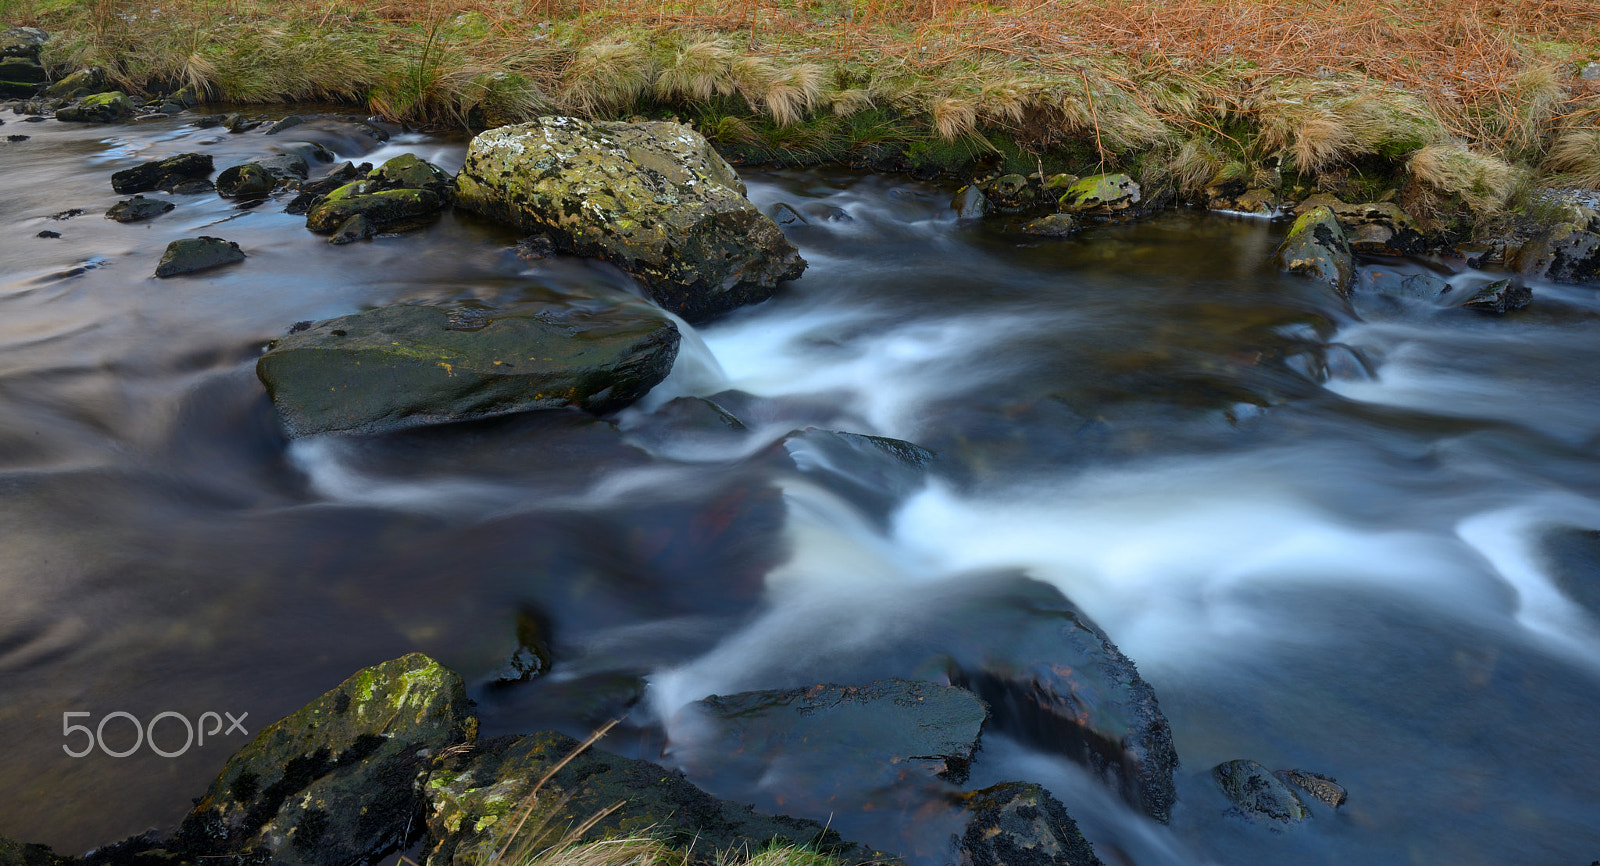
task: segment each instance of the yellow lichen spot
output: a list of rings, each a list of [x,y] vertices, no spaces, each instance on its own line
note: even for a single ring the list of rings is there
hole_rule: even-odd
[[[446,371],[448,376],[453,377],[453,368],[451,364],[444,362],[439,362],[437,366],[444,368]]]

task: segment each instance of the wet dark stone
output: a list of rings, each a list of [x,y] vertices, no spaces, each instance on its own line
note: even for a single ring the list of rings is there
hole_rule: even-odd
[[[451,199],[450,176],[437,167],[410,154],[402,154],[369,171],[362,179],[342,184],[307,210],[307,229],[324,234],[340,230],[353,216],[362,215],[377,231],[409,227],[443,209]]]
[[[1600,235],[1571,225],[1561,225],[1541,233],[1523,245],[1515,260],[1515,268],[1522,276],[1565,283],[1585,283],[1600,280]]]
[[[451,327],[450,311],[436,306],[394,306],[329,320],[275,342],[258,362],[257,372],[272,397],[287,431],[293,436],[332,431],[376,431],[571,405],[596,413],[617,410],[643,395],[669,373],[680,341],[676,326],[650,304],[619,293],[608,298],[527,304],[491,312],[483,326],[469,331]]]
[[[1320,774],[1295,769],[1278,771],[1274,774],[1284,782],[1305,791],[1317,799],[1334,808],[1342,806],[1347,801],[1347,790],[1333,779]]]
[[[284,213],[292,215],[304,215],[318,202],[324,197],[319,194],[308,192],[301,192],[286,204]]]
[[[994,179],[985,185],[985,192],[991,204],[1002,213],[1015,213],[1032,205],[1037,198],[1037,194],[1027,178],[1019,174],[1008,174]]]
[[[194,121],[192,125],[199,128],[211,128],[221,126],[226,122],[227,115],[219,114],[212,114],[199,117]]]
[[[1461,305],[1465,308],[1489,314],[1501,315],[1527,306],[1533,299],[1532,290],[1518,279],[1508,278],[1493,282],[1481,288]]]
[[[470,744],[476,732],[461,678],[425,655],[415,653],[361,671],[298,711],[261,730],[252,741],[233,756],[180,827],[173,847],[200,862],[252,852],[284,866],[347,866],[352,863],[373,862],[402,843],[422,807],[421,782],[439,751],[458,744]]]
[[[371,170],[370,164],[364,163],[365,168],[358,168],[350,162],[346,161],[314,181],[308,181],[300,184],[300,190],[304,193],[308,193],[323,196],[344,185],[358,179]]]
[[[1022,227],[1023,233],[1036,236],[1057,238],[1066,237],[1076,232],[1079,226],[1076,218],[1069,214],[1053,214],[1031,221]]]
[[[197,238],[181,239],[170,243],[155,271],[157,277],[168,277],[205,270],[241,261],[247,258],[237,243],[213,237],[202,236]]]
[[[141,195],[137,195],[130,199],[119,201],[107,210],[106,217],[119,222],[130,223],[151,219],[169,212],[176,207],[172,202],[164,200],[148,199]]]
[[[975,219],[983,217],[990,210],[990,205],[986,196],[976,185],[969,184],[960,188],[951,202],[951,207],[955,212],[958,219]]]
[[[1291,789],[1259,763],[1248,760],[1235,760],[1216,765],[1212,774],[1228,798],[1246,815],[1265,818],[1287,824],[1297,823],[1312,816],[1303,802]]]
[[[1091,845],[1083,836],[1061,802],[1036,783],[1007,782],[965,795],[964,805],[970,816],[966,829],[955,837],[956,866],[1102,866]]]
[[[140,193],[165,188],[185,181],[204,178],[210,175],[214,169],[213,158],[210,154],[186,153],[152,161],[114,173],[111,179],[113,189],[120,194]]]
[[[80,863],[79,859],[58,855],[45,845],[20,843],[0,837],[0,866],[69,866]]]
[[[1352,285],[1354,262],[1350,246],[1336,216],[1328,206],[1320,206],[1307,211],[1297,218],[1284,242],[1277,251],[1277,261],[1280,268],[1291,273],[1301,274],[1325,282],[1342,296],[1347,295]]]
[[[718,800],[688,782],[681,773],[648,762],[621,757],[592,748],[580,751],[580,743],[556,732],[485,741],[470,755],[434,772],[428,782],[429,808],[427,827],[432,846],[423,862],[427,866],[477,861],[492,852],[496,839],[479,836],[474,827],[509,824],[513,810],[528,801],[534,785],[567,756],[577,755],[547,780],[526,821],[527,826],[574,827],[614,807],[575,841],[585,841],[648,833],[672,847],[686,851],[692,864],[711,866],[727,851],[757,851],[772,843],[806,845],[852,864],[897,863],[893,857],[850,843],[820,823],[801,819],[760,814],[745,806]]]
[[[262,132],[266,135],[274,135],[304,123],[305,119],[298,115],[290,115],[277,121],[268,124]]]
[[[908,496],[924,486],[928,478],[927,470],[936,458],[932,451],[903,440],[809,427],[789,434],[771,447],[770,455],[804,473],[885,526],[894,508]]]
[[[824,684],[801,689],[760,691],[705,698],[681,710],[671,727],[692,732],[696,759],[686,767],[696,779],[760,778],[778,764],[830,767],[834,783],[865,788],[888,787],[909,777],[942,778],[958,785],[966,779],[988,711],[981,700],[967,690],[933,683],[892,679],[855,686]],[[826,797],[830,792],[811,791],[809,795]]]
[[[57,110],[55,117],[58,121],[75,122],[110,123],[130,118],[134,113],[135,107],[132,101],[119,90],[87,96],[69,106]]]
[[[1356,291],[1384,295],[1391,297],[1421,300],[1436,300],[1450,290],[1450,283],[1432,274],[1404,274],[1385,268],[1362,268],[1355,286]]]
[[[18,143],[29,140],[31,136],[19,134],[11,134],[6,136],[6,140],[11,143]]]
[[[196,178],[181,181],[159,188],[163,191],[176,195],[195,195],[209,193],[215,191],[215,185],[208,179]]]
[[[38,232],[36,236],[37,238],[52,239],[59,238],[62,236],[59,232],[48,230]]]
[[[516,631],[518,646],[498,675],[497,682],[501,684],[526,681],[547,674],[553,666],[553,655],[550,644],[551,624],[546,616],[530,611],[523,611],[518,614]]]

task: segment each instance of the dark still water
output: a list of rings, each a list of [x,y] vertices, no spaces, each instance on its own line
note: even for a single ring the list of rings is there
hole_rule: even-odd
[[[472,682],[487,735],[559,727],[578,736],[642,694],[612,749],[695,766],[694,736],[677,711],[708,694],[915,673],[952,628],[980,636],[1027,619],[985,595],[997,575],[1023,575],[1059,588],[1135,659],[1173,726],[1180,797],[1169,826],[1139,816],[1064,759],[1002,734],[989,734],[967,787],[1020,778],[1045,783],[1081,824],[1107,864],[1586,864],[1600,856],[1600,299],[1592,290],[1540,285],[1531,308],[1507,318],[1358,295],[1354,307],[1273,269],[1281,225],[1184,212],[1041,243],[992,224],[956,224],[948,189],[859,173],[748,173],[753,199],[789,203],[809,222],[785,228],[812,264],[773,300],[699,329],[687,329],[675,373],[644,401],[603,424],[578,413],[548,412],[379,437],[315,437],[290,444],[280,434],[253,362],[265,344],[296,323],[391,305],[635,290],[609,266],[565,258],[535,260],[517,252],[516,235],[460,214],[420,232],[333,248],[274,203],[240,211],[213,194],[174,198],[177,210],[145,224],[109,222],[112,170],[190,149],[214,153],[218,167],[316,143],[340,157],[376,162],[407,151],[454,170],[465,143],[401,136],[379,147],[351,126],[319,120],[272,137],[185,128],[176,120],[99,128],[4,119],[29,140],[0,144],[0,833],[75,851],[172,825],[244,739],[220,734],[179,756],[67,756],[107,714],[245,714],[251,734],[369,664],[420,649]],[[936,860],[945,838],[918,818],[938,789],[823,795],[835,770],[789,755],[767,773],[715,782],[716,793],[779,810],[791,808],[868,842]],[[1341,811],[1280,832],[1226,813],[1209,768],[1246,758],[1331,775],[1351,791]],[[207,233],[238,242],[250,258],[206,275],[157,280],[150,275],[170,239]],[[824,437],[784,437],[808,426],[912,440],[939,455],[927,473],[839,450]],[[548,676],[494,686],[516,645],[519,620],[549,633],[555,664]],[[715,395],[743,432],[674,397]],[[116,717],[103,729],[113,752],[133,746],[132,725]],[[1493,276],[1444,272],[1460,293]]]

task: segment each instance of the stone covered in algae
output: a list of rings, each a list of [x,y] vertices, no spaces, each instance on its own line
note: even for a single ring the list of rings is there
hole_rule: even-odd
[[[546,117],[534,122],[490,130],[474,138],[456,181],[459,205],[550,237],[562,251],[608,260],[644,283],[658,304],[692,322],[703,322],[741,305],[766,300],[781,281],[799,278],[806,264],[775,223],[747,200],[745,187],[728,164],[695,131],[673,122],[593,123],[566,117]]]
[[[1297,218],[1276,255],[1278,264],[1283,270],[1316,279],[1332,287],[1342,296],[1348,296],[1354,275],[1354,262],[1350,246],[1335,214],[1329,206],[1321,205],[1306,211]]]
[[[667,845],[686,851],[692,864],[716,864],[728,852],[759,851],[772,842],[809,846],[852,863],[899,863],[894,858],[845,841],[834,831],[812,820],[761,814],[746,806],[718,800],[687,781],[682,773],[645,761],[613,755],[592,747],[581,751],[579,742],[554,731],[525,736],[500,738],[480,744],[470,757],[434,772],[428,782],[428,835],[434,842],[424,866],[483,861],[503,842],[507,828],[520,822],[524,828],[552,828],[557,835],[605,813],[578,841],[646,834],[662,838]],[[566,757],[577,755],[539,788],[526,819],[522,818],[537,784]]]
[[[372,169],[362,178],[343,184],[312,203],[306,212],[308,230],[322,234],[339,233],[355,216],[364,216],[374,232],[407,227],[441,210],[449,204],[452,194],[450,176],[441,169],[411,154],[401,154]]]
[[[293,714],[262,729],[250,743],[233,756],[181,826],[177,840],[190,858],[245,856],[287,866],[335,866],[370,861],[401,844],[422,807],[422,781],[442,749],[472,742],[476,731],[461,678],[426,655],[415,653],[362,670]]]
[[[1127,174],[1101,174],[1086,177],[1073,183],[1059,198],[1058,204],[1063,213],[1108,214],[1127,210],[1141,201],[1141,187]]]
[[[621,408],[644,394],[670,372],[679,344],[679,330],[665,315],[644,301],[617,292],[616,297],[566,299],[524,304],[505,310],[400,305],[328,320],[276,341],[258,361],[257,374],[271,395],[287,433],[296,436],[335,431],[371,432],[568,405],[599,413]]]

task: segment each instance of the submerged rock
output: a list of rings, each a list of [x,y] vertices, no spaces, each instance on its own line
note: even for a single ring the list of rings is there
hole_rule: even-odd
[[[1029,222],[1023,226],[1022,231],[1026,234],[1035,236],[1060,238],[1069,236],[1077,231],[1079,227],[1077,219],[1073,215],[1057,213],[1049,215]]]
[[[680,339],[676,325],[647,303],[621,294],[603,302],[590,299],[524,305],[504,310],[452,310],[428,306],[394,306],[325,321],[276,341],[258,361],[257,369],[291,437],[341,430],[369,432],[570,405],[598,413],[619,409],[651,390],[670,371]]]
[[[1213,776],[1227,797],[1246,815],[1265,818],[1287,824],[1297,823],[1312,816],[1301,799],[1291,789],[1259,763],[1248,760],[1234,760],[1217,765],[1213,770]]]
[[[843,840],[838,833],[810,820],[760,814],[748,807],[718,800],[686,781],[682,774],[655,764],[601,752],[553,731],[522,737],[508,737],[482,743],[469,757],[433,773],[428,782],[428,835],[434,844],[424,859],[425,866],[484,861],[531,804],[523,826],[556,828],[557,833],[597,818],[576,842],[649,833],[672,847],[686,852],[691,864],[714,864],[728,851],[758,851],[773,843],[808,846],[852,864],[897,862],[894,858]],[[538,782],[553,771],[535,799],[530,799]],[[575,755],[557,771],[558,762]]]
[[[972,689],[992,707],[998,725],[1088,766],[1145,813],[1165,822],[1177,797],[1173,777],[1178,761],[1168,723],[1161,712],[1153,690],[1135,666],[1090,619],[1052,588],[1029,579],[1005,583],[985,606],[1017,606],[1030,612],[1028,619],[1002,624],[1000,632],[951,633],[950,660],[952,682]]]
[[[933,683],[892,679],[856,686],[823,684],[801,689],[760,691],[705,698],[683,709],[671,726],[694,737],[697,760],[690,769],[696,778],[790,776],[789,765],[830,767],[836,783],[865,787],[888,787],[909,776],[939,777],[958,785],[966,779],[988,711],[981,700],[967,690]]]
[[[1126,174],[1102,174],[1086,177],[1077,181],[1060,196],[1058,202],[1061,212],[1074,214],[1105,215],[1126,211],[1141,201],[1141,190],[1139,184]]]
[[[1600,280],[1600,234],[1571,225],[1561,225],[1541,233],[1523,245],[1516,258],[1515,267],[1522,276],[1565,283],[1584,283]]]
[[[403,154],[368,172],[363,179],[343,184],[329,193],[307,209],[307,229],[324,234],[339,231],[358,215],[364,216],[376,231],[402,228],[442,210],[450,202],[450,176],[442,170],[410,154]]]
[[[241,261],[247,258],[237,243],[214,237],[202,236],[197,238],[181,239],[170,243],[157,266],[155,276],[163,278],[205,270]]]
[[[210,175],[214,169],[213,157],[208,154],[184,153],[178,155],[148,162],[113,174],[111,180],[113,188],[119,195],[159,190],[168,190],[185,181],[204,178]]]
[[[268,124],[262,132],[266,135],[274,135],[304,123],[305,119],[298,115],[291,114],[277,121]]]
[[[336,245],[342,245],[369,238],[375,235],[377,231],[365,214],[357,213],[344,223],[329,239],[329,243]]]
[[[1355,287],[1360,292],[1384,295],[1391,297],[1421,300],[1437,300],[1452,288],[1448,282],[1432,274],[1425,273],[1413,274],[1403,274],[1384,268],[1364,268],[1360,273]]]
[[[1489,283],[1477,291],[1461,305],[1466,308],[1481,312],[1499,315],[1525,307],[1532,301],[1532,290],[1517,279],[1508,278]]]
[[[134,113],[135,107],[131,99],[125,94],[118,90],[85,97],[72,105],[59,109],[55,115],[57,120],[71,122],[85,122],[110,123],[128,118]]]
[[[424,655],[415,653],[360,671],[292,715],[270,725],[232,757],[180,827],[176,839],[187,855],[201,860],[253,853],[285,866],[338,866],[371,861],[401,845],[423,805],[419,784],[442,749],[471,742],[476,732],[461,677]]]
[[[176,207],[172,202],[158,199],[148,199],[141,195],[135,195],[133,198],[117,202],[106,212],[106,217],[119,222],[128,223],[151,219],[169,212]]]
[[[1333,211],[1328,206],[1318,206],[1303,213],[1296,219],[1285,240],[1276,253],[1277,262],[1283,270],[1313,278],[1329,285],[1342,296],[1347,296],[1353,280],[1354,262],[1348,241]]]
[[[806,264],[775,224],[745,197],[745,187],[731,168],[697,132],[673,122],[591,123],[573,118],[547,117],[534,122],[487,131],[474,138],[456,182],[461,206],[551,237],[563,251],[608,260],[644,283],[658,304],[692,322],[703,322],[739,306],[767,299],[781,281],[799,278]]]
[[[954,866],[1102,866],[1091,845],[1083,836],[1061,802],[1040,786],[1032,783],[1007,782],[967,794],[963,803],[971,816],[969,825],[953,840],[957,855]]]

